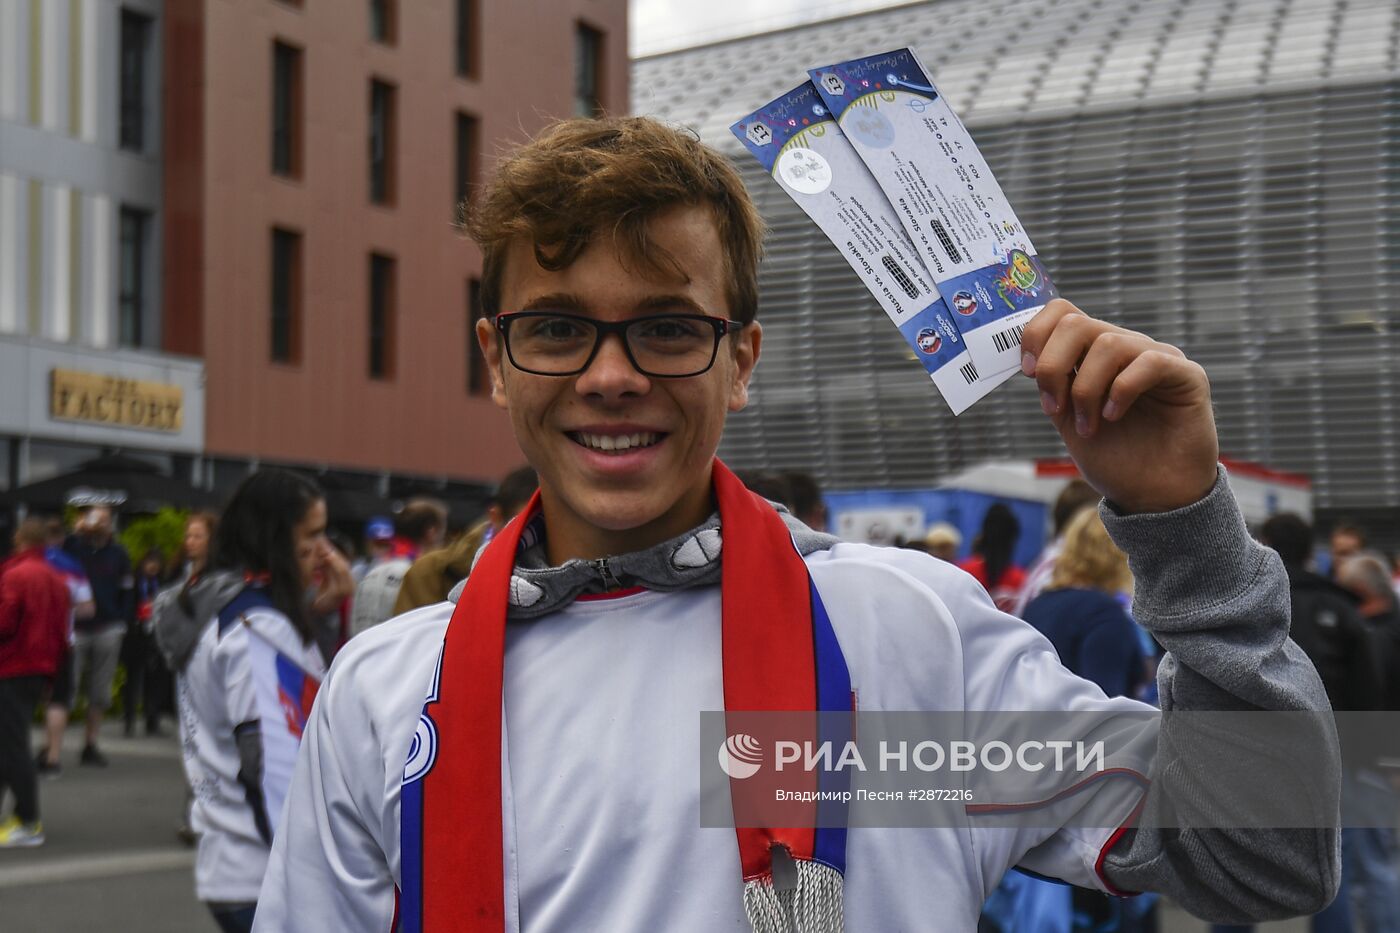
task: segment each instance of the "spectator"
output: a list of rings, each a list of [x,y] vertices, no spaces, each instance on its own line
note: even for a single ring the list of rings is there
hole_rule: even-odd
[[[985,514],[981,529],[972,546],[972,556],[958,563],[959,567],[972,575],[988,592],[999,609],[1008,612],[1025,581],[1025,571],[1011,560],[1020,532],[1020,524],[1008,506],[1003,503],[992,503]]]
[[[1347,559],[1359,553],[1366,547],[1367,539],[1364,529],[1356,522],[1348,518],[1343,518],[1333,525],[1330,537],[1330,562],[1329,567],[1330,575],[1335,578],[1342,563]]]
[[[1098,492],[1082,479],[1076,478],[1068,482],[1060,491],[1052,507],[1052,539],[1042,550],[1027,572],[1026,581],[1011,610],[1012,614],[1024,618],[1025,610],[1029,603],[1047,587],[1054,570],[1056,559],[1063,545],[1063,535],[1070,522],[1082,509],[1096,506],[1100,499]]]
[[[1315,666],[1335,711],[1364,711],[1382,708],[1384,694],[1373,658],[1367,626],[1358,611],[1356,597],[1308,568],[1314,548],[1313,530],[1298,514],[1280,513],[1269,518],[1259,531],[1260,541],[1278,552],[1288,573],[1292,607],[1290,635]],[[1359,844],[1366,845],[1356,827],[1344,826],[1341,831],[1344,869],[1338,894],[1331,904],[1312,918],[1311,929],[1319,933],[1352,929],[1351,888]],[[1357,772],[1368,764],[1353,751],[1359,743],[1347,742],[1348,734],[1343,730],[1344,801],[1353,801]],[[1339,523],[1332,532],[1332,555],[1344,555],[1359,547],[1360,533],[1351,523]],[[1211,933],[1247,933],[1253,927],[1214,925]]]
[[[195,869],[196,892],[226,933],[250,931],[273,832],[278,824],[303,727],[326,666],[313,634],[310,594],[331,548],[325,536],[325,500],[314,482],[284,470],[261,470],[247,477],[232,496],[218,528],[212,553],[212,569],[183,590],[184,605],[177,604],[184,628],[198,625],[198,638],[171,662],[178,673],[185,768],[195,796],[191,822],[200,839]]]
[[[392,519],[384,516],[374,516],[366,523],[364,533],[365,552],[363,556],[352,564],[351,570],[352,576],[357,585],[371,568],[392,556],[394,533],[394,525]]]
[[[46,562],[44,524],[35,517],[22,520],[14,536],[15,555],[0,569],[0,801],[7,786],[16,799],[14,813],[0,825],[0,847],[38,846],[44,842],[34,758],[30,745],[30,722],[45,684],[55,675],[64,653],[71,608],[68,589],[62,577]]]
[[[957,552],[962,542],[962,535],[955,526],[946,522],[937,522],[927,532],[924,539],[924,548],[926,552],[946,562],[956,563]]]
[[[1383,557],[1378,553],[1364,551],[1344,561],[1338,569],[1337,582],[1359,600],[1358,611],[1368,624],[1383,685],[1386,689],[1384,709],[1400,711],[1400,600],[1394,591],[1390,574]]]
[[[69,719],[69,708],[72,696],[74,625],[76,621],[90,619],[95,611],[92,590],[83,567],[62,548],[66,533],[62,520],[54,518],[45,523],[46,545],[45,555],[50,564],[63,578],[68,588],[72,609],[65,641],[65,650],[54,678],[48,687],[45,714],[46,744],[37,757],[37,773],[46,777],[57,777],[61,772],[61,746]]]
[[[1344,816],[1356,815],[1355,827],[1344,830],[1344,867],[1353,910],[1363,922],[1368,933],[1393,933],[1400,928],[1400,846],[1395,825],[1400,814],[1400,798],[1379,768],[1363,765],[1344,789]],[[1363,551],[1345,559],[1337,569],[1337,581],[1360,600],[1358,610],[1369,627],[1377,665],[1385,691],[1382,708],[1392,711],[1400,710],[1400,615],[1387,564],[1380,554]],[[1396,736],[1375,736],[1379,743],[1378,751],[1387,756],[1395,756]]]
[[[212,613],[196,611],[194,604],[202,590],[202,581],[209,566],[212,544],[218,525],[218,518],[213,512],[194,512],[187,518],[179,568],[179,585],[170,587],[158,594],[152,608],[153,636],[167,666],[174,673],[183,667],[203,626]]]
[[[405,576],[419,554],[438,549],[441,545],[446,528],[447,510],[440,502],[419,497],[409,501],[395,517],[394,556],[369,569],[356,588],[351,613],[351,637],[394,616],[394,607]]]
[[[159,549],[152,549],[140,560],[135,577],[135,621],[127,631],[123,645],[123,659],[126,669],[123,704],[124,730],[127,737],[134,735],[138,713],[144,714],[146,735],[159,735],[159,719],[169,698],[165,683],[169,675],[152,640],[152,612],[155,600],[162,587],[161,575],[164,559]]]
[[[405,575],[394,606],[394,616],[446,600],[452,589],[469,574],[476,552],[526,506],[538,488],[538,478],[533,468],[527,466],[511,471],[501,482],[488,505],[486,518],[470,529],[451,545],[428,553],[416,560]]]
[[[1096,683],[1109,696],[1133,696],[1143,677],[1142,652],[1136,627],[1117,596],[1132,589],[1132,579],[1125,556],[1112,542],[1095,508],[1081,508],[1063,531],[1062,546],[1046,589],[1029,604],[1023,618],[1051,641],[1065,666],[1075,673]]]
[[[1291,636],[1309,657],[1317,669],[1334,709],[1341,711],[1380,710],[1383,700],[1382,688],[1374,665],[1367,629],[1358,611],[1356,598],[1349,592],[1308,569],[1313,547],[1312,529],[1302,518],[1292,513],[1279,513],[1270,518],[1260,529],[1260,541],[1278,552],[1288,573],[1292,603]]]
[[[827,531],[828,516],[820,485],[810,473],[793,470],[780,474],[791,491],[791,501],[787,502],[793,515],[809,528],[815,531]]]
[[[351,607],[356,585],[349,559],[327,538],[327,546],[314,574],[311,607],[313,633],[328,665],[351,635]]]
[[[221,605],[236,594],[228,592],[221,596],[200,585],[208,564],[211,544],[218,525],[218,517],[210,511],[196,511],[187,517],[182,547],[172,573],[176,583],[158,594],[152,607],[152,636],[165,667],[173,678],[188,660],[203,623],[213,616],[217,606],[209,604],[195,609],[193,593],[200,592],[205,603],[216,602]],[[193,846],[198,840],[190,824],[193,796],[188,788],[175,834],[186,846]],[[179,696],[172,688],[172,697]],[[178,720],[178,700],[175,705]]]
[[[92,619],[76,621],[71,688],[76,692],[69,697],[70,709],[85,671],[88,704],[84,746],[80,764],[104,767],[109,763],[97,744],[101,722],[112,701],[112,686],[125,632],[134,617],[134,581],[130,560],[124,548],[114,540],[112,511],[108,506],[91,506],[79,521],[75,534],[65,542],[64,549],[83,566],[93,591],[95,610]]]
[[[1082,505],[1073,512],[1067,526],[1057,530],[1060,544],[1046,588],[1025,607],[1024,619],[1049,639],[1064,665],[1074,673],[1095,683],[1109,696],[1136,696],[1146,674],[1139,630],[1120,602],[1120,594],[1131,592],[1133,583],[1125,554],[1111,541],[1096,509]],[[1108,898],[1101,893],[1076,889],[1064,896],[1075,914],[1091,919],[1093,929],[1106,932],[1143,929],[1143,916],[1155,907],[1149,894],[1146,901],[1127,902]],[[1041,899],[1056,895],[1025,883],[1022,897]],[[1075,488],[1070,501],[1085,495]]]
[[[772,502],[780,504],[795,514],[792,504],[794,496],[794,490],[783,474],[765,470],[743,470],[736,473],[747,488]]]
[[[206,569],[211,543],[219,520],[212,511],[195,511],[187,517],[182,546],[175,565],[169,575],[172,580],[176,580],[182,584],[193,576],[197,576]]]

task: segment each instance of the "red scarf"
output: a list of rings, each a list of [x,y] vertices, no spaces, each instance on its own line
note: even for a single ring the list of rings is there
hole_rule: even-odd
[[[472,571],[446,632],[439,678],[422,717],[435,748],[424,770],[406,780],[400,811],[404,823],[400,920],[404,933],[455,931],[501,933],[505,924],[501,766],[504,645],[511,580],[522,532],[539,506],[538,492],[527,508],[490,543]],[[815,641],[831,634],[824,612],[814,637],[814,588],[785,523],[765,500],[749,491],[717,458],[713,466],[713,484],[724,536],[721,578],[723,678],[726,711],[807,711],[819,708]],[[797,862],[813,860],[817,832],[810,828],[745,827],[736,830],[745,881],[771,878],[773,845],[783,845]],[[844,862],[844,833],[840,833],[838,854],[822,861]]]

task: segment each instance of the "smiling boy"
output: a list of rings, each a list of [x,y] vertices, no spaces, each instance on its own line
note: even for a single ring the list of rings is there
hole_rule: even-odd
[[[728,413],[743,409],[762,344],[755,287],[762,225],[732,165],[685,133],[636,118],[564,121],[505,159],[480,200],[470,229],[484,251],[483,319],[476,332],[493,374],[493,400],[509,413],[519,445],[541,478],[538,502],[494,539],[452,601],[406,614],[355,639],[338,657],[316,702],[259,904],[257,931],[774,931],[974,930],[984,895],[1016,865],[1110,892],[1160,889],[1209,919],[1239,921],[1315,911],[1334,894],[1338,875],[1335,829],[1242,832],[1062,829],[981,830],[851,828],[836,851],[790,829],[702,830],[696,757],[702,710],[814,709],[833,659],[866,710],[1141,710],[1070,674],[1034,630],[997,610],[970,576],[926,555],[837,542],[752,497],[714,457]],[[1172,654],[1161,675],[1164,709],[1327,709],[1316,672],[1287,637],[1287,580],[1275,557],[1249,540],[1221,469],[1206,374],[1176,350],[1055,301],[1026,328],[1024,369],[1085,478],[1105,495],[1104,520],[1134,566],[1139,618]],[[786,854],[796,861],[795,896],[776,891],[771,870]],[[1164,778],[1150,793],[1171,796],[1175,784]],[[1335,779],[1312,790],[1335,800]]]

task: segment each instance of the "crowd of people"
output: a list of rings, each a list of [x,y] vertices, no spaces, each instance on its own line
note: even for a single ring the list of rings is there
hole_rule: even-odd
[[[348,638],[403,611],[440,601],[468,573],[477,549],[524,507],[538,484],[532,469],[522,467],[505,477],[481,520],[446,544],[447,512],[441,502],[410,499],[394,517],[367,522],[362,556],[328,534],[324,496],[313,481],[285,470],[261,470],[242,483],[221,514],[198,510],[187,517],[181,549],[170,559],[154,548],[134,563],[115,536],[113,510],[104,504],[80,508],[70,531],[59,518],[26,517],[15,532],[12,555],[0,569],[0,800],[9,789],[14,810],[0,826],[0,848],[43,845],[38,778],[61,776],[63,739],[81,687],[86,709],[80,765],[106,768],[110,762],[98,743],[102,721],[119,698],[126,734],[159,735],[165,715],[177,716],[189,790],[176,832],[188,844],[199,844],[195,889],[224,929],[247,929],[304,720],[326,668]],[[29,745],[36,709],[41,710],[45,740],[35,755]]]
[[[1277,519],[1251,540],[1220,465],[1208,379],[1181,351],[1054,301],[1024,327],[1022,369],[1087,483],[1068,487],[1055,507],[1053,541],[1028,573],[1011,559],[1022,527],[1004,503],[990,508],[960,570],[925,554],[840,541],[829,533],[820,495],[797,474],[735,476],[715,455],[727,413],[742,410],[762,343],[756,284],[763,225],[733,165],[689,135],[646,118],[565,120],[501,161],[467,224],[483,253],[481,343],[498,403],[531,467],[505,478],[486,519],[445,547],[442,506],[418,499],[366,530],[372,556],[363,563],[333,543],[324,494],[304,475],[268,468],[246,477],[219,516],[192,517],[179,579],[162,586],[154,561],[132,562],[113,538],[110,509],[90,508],[55,556],[43,521],[25,519],[0,578],[0,778],[16,798],[0,846],[43,843],[30,722],[51,683],[45,763],[56,768],[69,697],[86,682],[85,765],[106,763],[97,741],[124,642],[141,670],[126,690],[127,722],[159,726],[161,662],[173,677],[196,853],[195,890],[223,931],[442,930],[751,930],[757,933],[906,929],[1041,931],[1150,929],[1151,898],[1108,898],[1134,891],[1165,893],[1202,917],[1230,923],[1348,908],[1351,895],[1378,917],[1394,879],[1394,835],[1344,833],[1339,856],[1335,829],[1139,831],[1133,820],[1150,801],[1168,807],[1215,787],[1208,754],[1156,774],[1131,809],[1096,783],[1078,797],[1113,809],[1114,826],[966,824],[953,829],[778,824],[705,832],[695,765],[700,711],[1083,711],[1117,717],[1156,743],[1146,712],[1158,672],[1163,709],[1320,711],[1388,701],[1381,670],[1394,670],[1395,602],[1361,548],[1333,555],[1334,632],[1318,617],[1314,664],[1287,649],[1288,590],[1308,572]],[[1304,737],[1319,769],[1298,779],[1313,800],[1338,802],[1340,752],[1322,726]],[[935,526],[921,549],[957,558],[957,534]],[[1374,785],[1378,762],[1349,762],[1347,783]],[[1018,866],[1074,884],[1075,889],[1019,882]],[[1357,888],[1335,900],[1342,857]],[[1382,787],[1367,805],[1395,806]]]
[[[44,842],[35,777],[60,775],[62,739],[81,684],[87,707],[80,763],[104,768],[109,762],[96,743],[120,660],[127,674],[121,696],[127,736],[143,717],[147,734],[159,734],[162,715],[180,710],[191,796],[178,832],[190,842],[203,838],[196,887],[224,930],[249,930],[275,824],[314,690],[345,640],[402,613],[441,602],[469,575],[476,553],[527,504],[539,484],[534,470],[525,466],[504,477],[482,518],[447,541],[447,510],[431,498],[409,500],[396,515],[367,522],[359,557],[327,535],[324,497],[312,481],[277,469],[255,473],[234,494],[222,516],[201,510],[188,516],[182,547],[171,562],[152,550],[134,567],[113,534],[112,509],[97,505],[81,511],[70,533],[59,519],[25,518],[0,581],[0,778],[13,795],[14,811],[0,828],[0,846],[33,846]],[[1005,503],[990,506],[965,558],[956,527],[939,522],[914,547],[956,564],[980,583],[997,606],[1022,618],[1049,639],[1064,666],[1111,695],[1153,700],[1161,649],[1131,616],[1133,581],[1125,555],[1111,540],[1098,513],[1099,496],[1086,482],[1067,483],[1050,510],[1050,539],[1028,569],[1011,561],[1022,529]],[[1259,528],[1258,538],[1281,555],[1292,589],[1292,635],[1317,667],[1335,710],[1400,710],[1400,679],[1387,674],[1400,666],[1400,578],[1354,521],[1334,525],[1330,549],[1316,553],[1313,531],[1300,516],[1280,513]],[[1153,897],[1128,902],[1012,874],[988,900],[982,922],[986,931],[1137,933],[1151,929]],[[1352,915],[1364,916],[1367,931],[1389,930],[1400,913],[1396,834],[1392,829],[1345,829],[1343,895],[1313,921],[1318,933],[1352,929]],[[817,530],[827,525],[820,489],[808,473],[753,471],[742,475],[746,485]],[[1347,775],[1367,806],[1400,809],[1377,762],[1363,762]],[[31,759],[28,734],[36,705],[43,709],[46,744]],[[289,664],[304,690],[288,693]],[[1218,933],[1250,929],[1218,925]],[[273,647],[260,653],[251,638]],[[260,680],[273,691],[259,698]]]
[[[1156,672],[1164,651],[1132,618],[1133,579],[1125,556],[1109,537],[1097,511],[1099,495],[1080,479],[1066,484],[1051,509],[1053,533],[1034,563],[1024,571],[1009,561],[1019,530],[1005,504],[991,505],[968,558],[957,562],[986,588],[991,597],[1048,637],[1066,668],[1096,683],[1109,696],[1129,696],[1155,703]],[[1260,542],[1278,553],[1289,577],[1292,616],[1289,634],[1317,668],[1333,709],[1342,712],[1400,711],[1400,584],[1400,554],[1392,562],[1381,552],[1367,548],[1365,527],[1350,518],[1333,523],[1328,547],[1320,547],[1312,527],[1297,514],[1279,512],[1255,530]],[[1360,928],[1368,932],[1400,930],[1400,774],[1374,754],[1375,742],[1356,737],[1358,746],[1372,749],[1369,757],[1344,756],[1343,823],[1342,833],[1343,873],[1339,897],[1311,919],[1314,933],[1343,933]],[[1152,896],[1119,902],[1023,876],[1010,875],[986,903],[984,931],[1139,933],[1154,929]],[[921,545],[931,553],[948,542],[947,531],[935,527]],[[1212,933],[1246,933],[1253,926],[1215,925]]]

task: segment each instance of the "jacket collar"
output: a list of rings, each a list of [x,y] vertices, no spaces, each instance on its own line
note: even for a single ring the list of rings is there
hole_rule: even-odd
[[[536,515],[523,533],[512,578],[508,616],[510,621],[527,621],[561,610],[579,596],[639,586],[650,590],[673,591],[720,583],[722,540],[719,516],[716,512],[700,525],[683,534],[643,550],[594,560],[572,559],[558,566],[550,566],[545,555],[545,529],[543,513]],[[784,506],[772,503],[792,534],[796,548],[803,556],[832,547],[839,539],[813,530],[791,515]],[[449,601],[456,604],[465,586],[464,579],[449,593]]]

